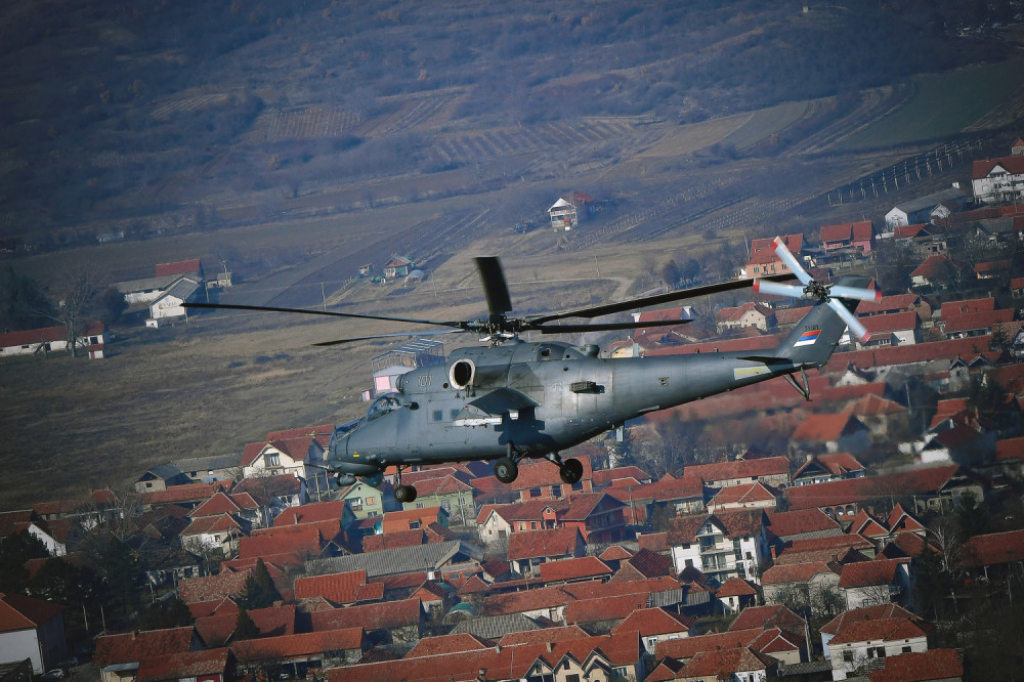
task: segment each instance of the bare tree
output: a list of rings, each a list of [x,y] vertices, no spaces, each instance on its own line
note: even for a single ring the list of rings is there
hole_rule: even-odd
[[[76,357],[80,347],[88,347],[88,342],[82,342],[81,338],[88,327],[94,307],[94,303],[100,288],[96,277],[89,270],[80,269],[70,271],[62,278],[55,290],[53,305],[55,313],[50,316],[56,321],[65,326],[69,351],[72,357]]]

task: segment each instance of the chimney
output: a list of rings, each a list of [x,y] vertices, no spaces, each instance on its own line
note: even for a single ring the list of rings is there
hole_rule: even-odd
[[[775,545],[771,545],[770,548],[771,556],[773,560],[777,559],[777,550]]]
[[[838,557],[836,553],[833,553],[831,556],[831,561],[834,562],[838,562]]]
[[[549,641],[545,643],[547,653],[552,653],[553,649],[553,643]]]

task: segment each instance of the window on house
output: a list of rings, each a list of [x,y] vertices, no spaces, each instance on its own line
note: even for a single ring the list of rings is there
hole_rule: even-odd
[[[569,674],[571,675],[566,675],[565,680],[567,682],[579,682],[580,678],[578,674]],[[566,666],[568,667],[568,662],[566,662]]]
[[[541,494],[541,489],[538,487],[534,487],[529,490],[529,493],[530,497],[539,497]]]
[[[532,521],[531,520],[530,525],[531,530],[533,530],[537,529],[537,523],[536,521]]]
[[[441,505],[441,507],[447,511],[450,511],[450,501],[448,500],[442,500]]]
[[[559,485],[553,485],[552,488],[552,496],[555,497],[560,497],[562,494],[562,487]]]
[[[280,466],[280,456],[275,453],[269,453],[265,455],[265,462],[267,467],[276,467]]]
[[[409,525],[410,529],[419,529],[421,526],[420,521],[411,521]]]
[[[366,502],[369,506],[370,505],[376,504],[376,498],[374,497],[368,497],[367,499],[366,497]]]
[[[902,649],[902,653],[911,653],[913,649],[909,646],[903,646]]]
[[[843,662],[853,662],[854,658],[854,653],[852,650],[848,649],[843,651]]]

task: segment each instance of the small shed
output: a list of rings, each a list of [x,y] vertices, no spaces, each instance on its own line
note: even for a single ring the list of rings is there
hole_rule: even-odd
[[[552,227],[557,231],[568,231],[575,228],[595,210],[595,199],[583,192],[576,191],[560,199],[548,209]]]

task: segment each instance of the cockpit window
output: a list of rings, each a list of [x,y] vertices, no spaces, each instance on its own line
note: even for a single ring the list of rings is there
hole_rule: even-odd
[[[366,421],[370,422],[401,407],[401,402],[397,393],[386,393],[373,401],[368,410],[366,416]]]

